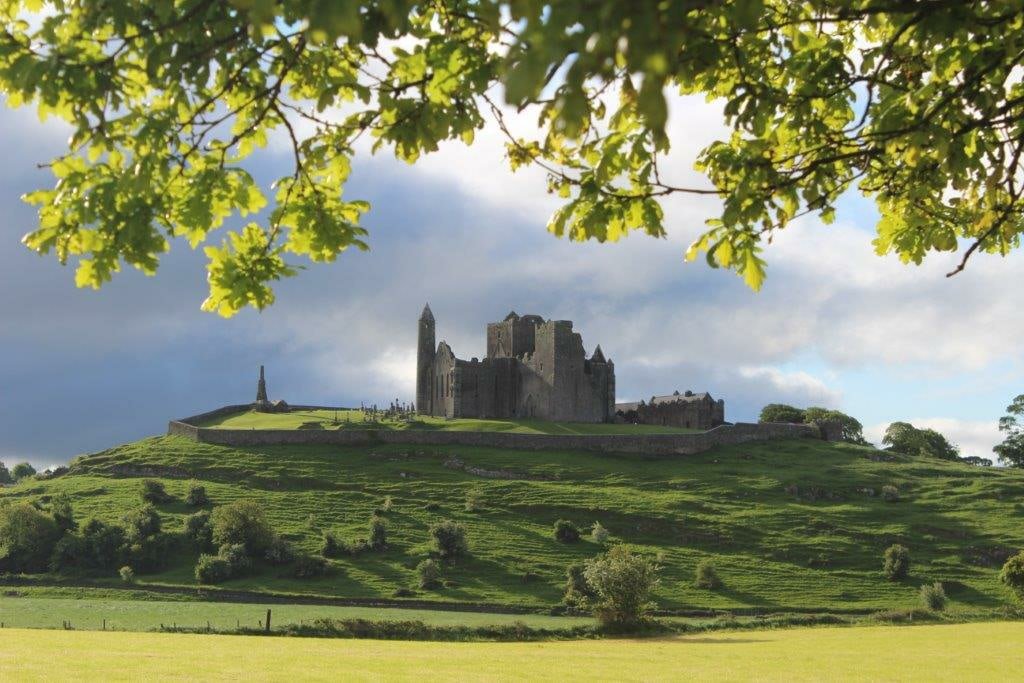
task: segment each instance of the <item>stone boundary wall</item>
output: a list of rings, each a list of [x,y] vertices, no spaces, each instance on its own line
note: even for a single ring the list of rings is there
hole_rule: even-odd
[[[685,455],[699,453],[718,446],[758,441],[805,438],[822,438],[819,429],[813,425],[791,424],[761,424],[741,423],[719,426],[702,433],[673,434],[544,435],[501,432],[466,432],[458,431],[362,429],[325,430],[216,429],[198,427],[194,424],[239,407],[230,407],[169,423],[168,434],[186,437],[202,443],[230,446],[325,445],[350,446],[393,444],[438,446],[461,445],[537,451],[548,450],[573,450],[650,455]]]

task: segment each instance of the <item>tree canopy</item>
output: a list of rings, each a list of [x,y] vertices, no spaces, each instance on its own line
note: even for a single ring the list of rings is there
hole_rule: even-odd
[[[1005,254],[1018,245],[1024,225],[1020,158],[1024,147],[1024,85],[1017,76],[1024,56],[1024,10],[1018,0],[768,0],[625,2],[606,0],[362,0],[356,3],[309,0],[114,0],[0,0],[0,90],[12,106],[33,104],[42,116],[58,116],[73,127],[66,153],[48,163],[56,182],[25,197],[39,208],[39,224],[23,238],[29,249],[77,262],[76,284],[98,288],[125,264],[153,274],[174,240],[205,248],[210,292],[202,308],[225,315],[274,302],[272,282],[296,273],[299,259],[328,263],[348,248],[366,248],[365,201],[343,196],[358,139],[412,163],[447,140],[471,141],[489,119],[505,133],[510,167],[537,165],[547,171],[549,190],[564,199],[547,229],[573,240],[614,241],[635,230],[658,238],[667,234],[661,200],[678,192],[719,196],[722,210],[685,254],[736,271],[756,290],[765,278],[765,246],[795,218],[809,212],[831,222],[837,199],[851,187],[874,199],[880,212],[874,249],[917,264],[931,251],[962,252],[958,272],[977,251]],[[683,187],[667,171],[669,95],[697,93],[721,104],[731,135],[706,147],[695,160],[707,183]],[[273,134],[288,139],[294,160],[269,189],[256,184],[250,156]],[[523,138],[512,133],[510,114],[536,123],[537,134]],[[255,214],[258,219],[227,231],[226,219]]]
[[[1016,467],[1024,467],[1024,424],[1021,423],[1020,418],[1024,417],[1024,394],[1015,397],[1006,410],[1006,415],[999,419],[999,429],[1005,436],[1003,442],[995,446],[993,450],[1003,464]]]
[[[926,456],[949,460],[959,460],[959,447],[951,443],[944,435],[930,428],[920,429],[909,423],[903,422],[894,422],[888,426],[881,442],[894,452],[915,456]]]

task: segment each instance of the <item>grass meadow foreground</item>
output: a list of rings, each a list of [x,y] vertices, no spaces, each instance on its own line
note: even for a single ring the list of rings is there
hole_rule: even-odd
[[[592,681],[711,680],[808,681],[826,680],[977,681],[1010,679],[1024,667],[1024,623],[991,622],[974,624],[902,627],[806,628],[771,631],[719,633],[651,639],[622,639],[521,643],[441,643],[177,634],[125,633],[8,629],[0,640],[0,669],[7,680],[55,680],[73,671],[76,680],[309,680],[422,680],[428,671],[430,680],[583,680]]]

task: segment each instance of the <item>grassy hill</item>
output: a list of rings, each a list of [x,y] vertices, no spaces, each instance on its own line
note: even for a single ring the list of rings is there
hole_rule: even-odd
[[[363,429],[463,431],[506,432],[532,434],[559,434],[572,435],[601,434],[661,434],[694,433],[702,430],[670,426],[606,423],[572,423],[527,419],[504,419],[448,418],[417,415],[413,420],[385,419],[369,421],[362,410],[292,410],[284,413],[271,413],[248,411],[221,416],[199,423],[201,427],[231,429]]]
[[[596,555],[602,547],[589,540],[563,545],[552,538],[552,523],[563,517],[585,526],[599,520],[616,539],[658,556],[664,568],[656,599],[662,609],[729,608],[868,610],[915,606],[920,583],[943,580],[955,604],[992,609],[1010,601],[1010,594],[996,580],[1004,556],[1024,546],[1024,472],[972,467],[952,462],[890,455],[868,448],[810,440],[747,444],[687,457],[649,458],[570,452],[529,452],[463,447],[220,447],[163,435],[80,458],[65,475],[0,489],[0,499],[44,499],[65,492],[71,495],[76,516],[116,521],[124,511],[138,505],[141,478],[160,478],[177,501],[158,507],[166,529],[175,530],[193,509],[182,503],[190,477],[204,484],[215,505],[247,497],[263,503],[274,526],[303,551],[318,552],[322,531],[333,530],[348,538],[365,537],[368,517],[389,498],[389,550],[332,561],[336,571],[330,577],[302,580],[284,576],[281,568],[261,567],[253,575],[227,582],[224,588],[362,598],[390,598],[396,589],[415,584],[415,564],[428,555],[428,525],[444,517],[460,520],[468,529],[472,555],[447,570],[448,588],[418,592],[417,599],[546,607],[560,601],[566,565]],[[911,548],[911,577],[903,582],[887,582],[879,573],[882,551],[895,541]],[[139,583],[193,585],[194,555],[185,553],[160,574],[140,576]],[[692,587],[695,565],[704,557],[713,560],[725,584],[717,591]],[[884,486],[897,487],[900,500],[889,503],[880,495]],[[465,500],[472,495],[482,501],[479,511],[466,511]]]

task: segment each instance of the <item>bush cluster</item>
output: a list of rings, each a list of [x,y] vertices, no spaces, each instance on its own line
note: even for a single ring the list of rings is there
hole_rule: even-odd
[[[1024,550],[1009,558],[1002,567],[999,577],[1001,582],[1012,590],[1021,601],[1024,602]]]
[[[170,503],[174,498],[166,492],[164,484],[158,480],[146,479],[141,482],[141,486],[140,495],[144,503],[155,505]]]
[[[620,629],[630,629],[640,625],[653,605],[649,601],[649,596],[658,583],[658,566],[648,558],[633,553],[625,546],[614,547],[602,556],[586,561],[583,574],[587,584],[596,596],[591,601],[595,615],[605,627]]]
[[[191,506],[196,507],[207,505],[210,501],[206,492],[205,487],[194,481],[189,483],[189,488],[186,497],[186,503]]]
[[[442,569],[440,563],[432,559],[425,559],[416,566],[419,587],[423,589],[429,589],[436,588],[439,584],[442,574]]]
[[[468,545],[465,528],[460,522],[445,519],[434,524],[428,529],[433,542],[434,549],[442,559],[450,560],[468,553]]]
[[[922,605],[926,608],[937,612],[945,610],[947,598],[942,582],[935,582],[930,585],[926,584],[921,586],[919,594]]]
[[[582,563],[574,563],[567,566],[565,590],[563,597],[564,604],[580,607],[585,607],[595,595],[594,591],[587,582],[585,574],[586,566]]]
[[[559,519],[554,523],[553,532],[554,538],[559,541],[565,543],[573,543],[579,541],[580,537],[580,530],[572,521],[564,519]]]
[[[909,551],[906,547],[899,544],[894,544],[885,550],[883,558],[883,574],[890,580],[899,580],[907,577],[909,573],[910,563],[910,556]]]

